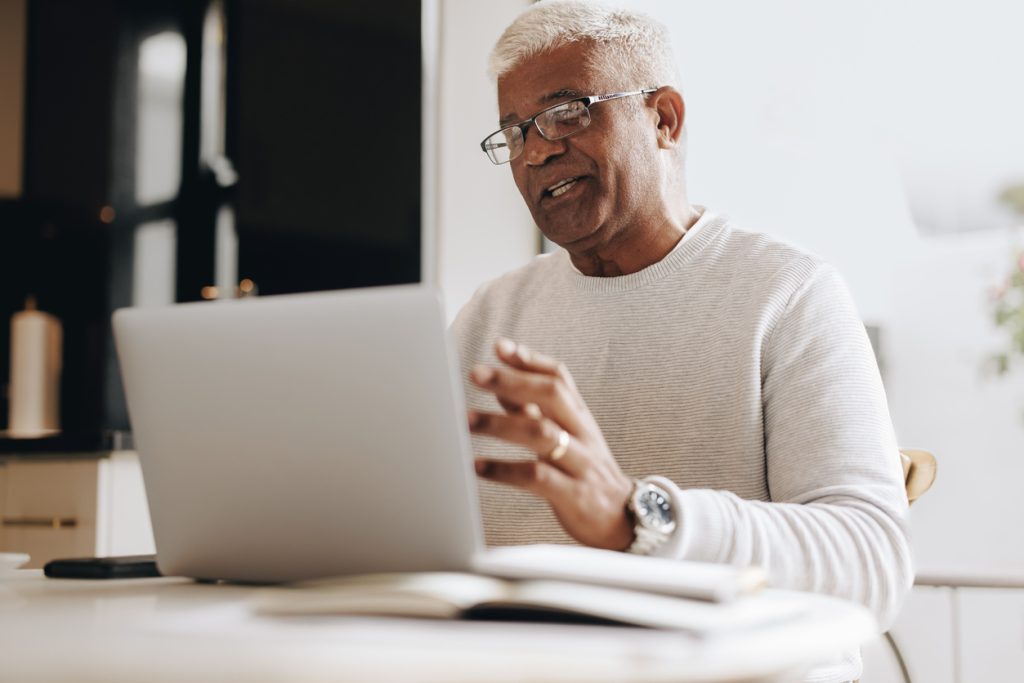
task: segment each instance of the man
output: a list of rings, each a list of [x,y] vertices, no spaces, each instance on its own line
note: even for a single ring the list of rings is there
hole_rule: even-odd
[[[481,144],[493,163],[510,165],[513,178],[541,231],[561,249],[483,286],[454,323],[467,373],[467,397],[481,483],[481,504],[489,543],[570,542],[672,558],[764,566],[774,586],[828,593],[864,603],[887,625],[896,614],[913,579],[905,530],[906,502],[896,444],[874,356],[849,295],[835,271],[824,262],[763,235],[742,231],[721,216],[689,203],[684,182],[685,109],[665,28],[644,16],[588,3],[554,0],[531,6],[506,30],[494,49],[490,65],[497,79],[500,129]],[[843,681],[860,676],[860,658],[853,654],[814,680]]]

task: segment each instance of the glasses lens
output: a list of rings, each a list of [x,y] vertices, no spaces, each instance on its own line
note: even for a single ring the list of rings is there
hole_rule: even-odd
[[[565,103],[547,110],[537,117],[536,122],[544,137],[550,140],[554,140],[569,136],[588,126],[591,120],[588,108],[583,102],[578,100]]]
[[[522,148],[522,134],[520,129],[516,127],[510,127],[495,133],[483,141],[482,146],[493,164],[502,164],[509,161],[520,153]]]

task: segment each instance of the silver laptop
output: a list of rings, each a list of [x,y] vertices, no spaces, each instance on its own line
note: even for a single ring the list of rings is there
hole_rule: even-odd
[[[437,294],[417,285],[116,311],[113,322],[132,426],[146,484],[160,569],[164,574],[252,582],[276,582],[355,573],[389,571],[467,570],[483,543],[461,385]]]

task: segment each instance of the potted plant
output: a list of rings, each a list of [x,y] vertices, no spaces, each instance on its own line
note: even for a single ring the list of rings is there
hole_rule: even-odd
[[[993,367],[997,375],[1005,375],[1010,371],[1015,355],[1018,363],[1024,356],[1024,251],[1018,250],[1009,274],[991,292],[994,320],[997,327],[1008,332],[1010,346],[992,356]],[[1024,218],[1024,184],[1008,187],[999,197]]]

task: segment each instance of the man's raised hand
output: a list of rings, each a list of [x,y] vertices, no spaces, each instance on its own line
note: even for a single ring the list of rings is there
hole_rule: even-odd
[[[470,373],[471,382],[494,395],[506,413],[489,413],[471,410],[467,417],[473,434],[493,437],[528,448],[539,456],[536,460],[500,460],[481,458],[476,459],[476,471],[481,477],[522,488],[546,499],[567,533],[584,545],[619,550],[627,548],[634,539],[633,528],[625,510],[633,484],[618,466],[597,424],[578,391],[568,370],[559,362],[505,338],[496,343],[496,355],[502,363],[500,367],[476,366]]]

